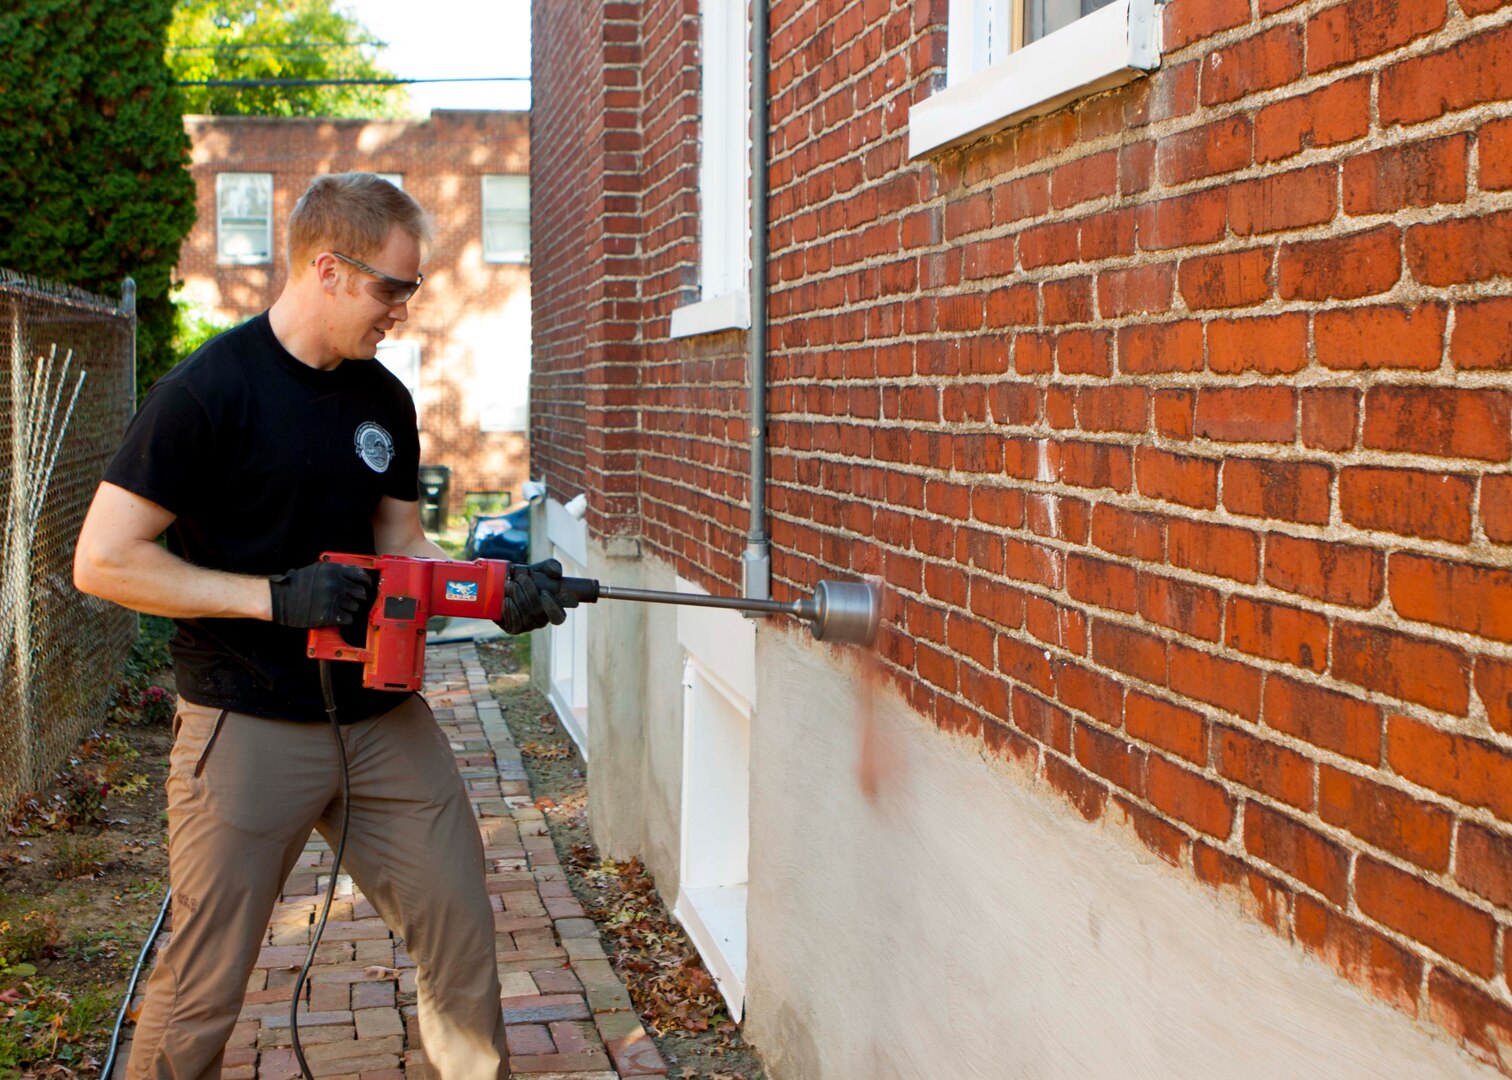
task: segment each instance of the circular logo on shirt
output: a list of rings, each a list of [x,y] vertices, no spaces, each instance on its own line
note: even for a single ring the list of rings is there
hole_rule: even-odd
[[[381,474],[387,470],[394,457],[394,446],[392,438],[386,430],[377,423],[369,421],[360,425],[356,431],[355,438],[356,453],[370,469]]]

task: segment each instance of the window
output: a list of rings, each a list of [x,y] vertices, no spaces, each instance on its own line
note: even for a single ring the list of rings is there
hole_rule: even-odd
[[[418,402],[420,367],[420,348],[418,342],[404,341],[384,341],[377,346],[376,359],[402,382],[414,400]]]
[[[1053,110],[1076,98],[1119,85],[1159,66],[1159,25],[1154,0],[950,0],[947,30],[947,86],[912,108],[909,119],[909,151],[911,157],[986,136],[1001,128]]]
[[[381,179],[385,180],[400,190],[404,190],[403,174],[397,173],[380,173],[373,174]]]
[[[749,291],[751,216],[750,192],[749,25],[745,0],[701,0],[701,41],[702,49],[699,196],[700,299],[696,303],[682,307],[673,313],[671,335],[675,337],[750,326]]]
[[[216,182],[217,212],[217,261],[222,264],[253,265],[272,263],[272,201],[273,179],[269,173],[220,173]]]
[[[482,177],[483,234],[483,261],[493,263],[520,263],[529,261],[530,235],[530,210],[529,177],[524,175],[490,175]]]

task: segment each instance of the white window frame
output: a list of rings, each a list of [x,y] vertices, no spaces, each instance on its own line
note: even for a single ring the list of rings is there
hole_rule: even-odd
[[[1120,85],[1159,67],[1161,40],[1155,0],[1118,0],[1043,37],[1005,54],[1005,45],[1023,34],[1018,26],[1009,34],[1001,31],[1016,6],[1009,0],[950,0],[947,34],[947,86],[912,108],[909,115],[909,152],[910,160],[985,136],[1010,125],[1056,110],[1069,101]]]
[[[589,759],[588,649],[590,614],[582,604],[563,625],[548,627],[550,658],[547,687],[547,699],[586,763]],[[548,498],[546,505],[546,532],[552,555],[563,565],[565,576],[588,577],[587,528],[586,519],[556,499]]]
[[[700,301],[674,310],[670,335],[677,338],[750,326],[749,276],[752,207],[750,193],[750,97],[749,20],[746,0],[702,0],[700,26],[702,53],[699,194]]]
[[[485,174],[480,177],[481,221],[483,253],[483,262],[493,264],[528,264],[530,260],[529,244],[530,200],[529,179],[527,174]],[[525,226],[525,242],[523,248],[499,248],[491,250],[488,246],[489,226],[490,219],[497,217]],[[518,206],[490,206],[490,180],[508,179],[515,182],[512,186],[520,187],[522,181],[525,198],[523,223],[515,216],[522,212]]]
[[[267,265],[273,263],[273,177],[272,173],[248,172],[223,172],[216,175],[216,248],[218,265]],[[225,203],[227,186],[232,179],[238,181],[255,180],[264,190],[268,214],[261,219],[263,237],[260,251],[248,253],[228,253],[225,248],[228,220]],[[258,218],[247,216],[235,218],[241,224],[236,227],[245,235],[255,229]]]
[[[418,416],[421,363],[421,350],[419,342],[411,340],[387,340],[379,343],[374,358],[400,380],[408,391],[416,405]]]
[[[404,179],[402,173],[388,173],[380,172],[373,174],[379,178],[387,181],[395,187],[402,191],[404,188]]]

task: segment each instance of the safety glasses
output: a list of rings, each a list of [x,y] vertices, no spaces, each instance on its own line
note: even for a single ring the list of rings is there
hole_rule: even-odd
[[[332,255],[366,274],[371,275],[376,280],[365,283],[366,290],[375,298],[388,307],[396,307],[405,303],[418,291],[424,280],[424,274],[418,274],[416,281],[408,281],[388,275],[360,261],[338,252],[332,251]]]

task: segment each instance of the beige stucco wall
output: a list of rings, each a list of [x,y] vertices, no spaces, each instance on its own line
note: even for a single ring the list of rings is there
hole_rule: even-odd
[[[1494,1075],[1443,1039],[1375,1001],[1234,909],[1230,902],[1161,864],[1116,825],[1088,823],[1011,766],[983,758],[980,746],[942,733],[885,688],[870,689],[856,651],[826,647],[784,619],[757,630],[757,697],[751,725],[750,910],[745,1035],[766,1059],[773,1080],[984,1080],[1328,1077],[1332,1078],[1487,1077]],[[677,897],[682,755],[682,661],[675,608],[604,601],[590,633],[590,810],[595,840],[606,854],[643,857],[669,907]],[[673,571],[655,560],[610,559],[590,545],[590,573],[621,584],[673,591]],[[857,771],[862,731],[870,723],[879,770],[873,796],[863,794]]]

